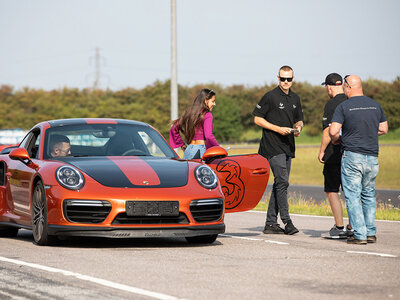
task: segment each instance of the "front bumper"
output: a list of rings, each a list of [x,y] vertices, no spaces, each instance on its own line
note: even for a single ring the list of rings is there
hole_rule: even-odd
[[[189,237],[211,235],[217,234],[225,232],[225,225],[223,222],[222,224],[210,225],[177,227],[151,228],[137,228],[115,227],[100,227],[78,226],[72,226],[48,225],[48,234],[58,236],[69,236],[92,237],[121,238],[142,238],[165,237]]]

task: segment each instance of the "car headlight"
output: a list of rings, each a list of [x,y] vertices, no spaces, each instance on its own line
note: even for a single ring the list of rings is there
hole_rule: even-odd
[[[56,178],[60,185],[68,189],[75,190],[77,190],[83,187],[84,183],[84,178],[80,171],[73,167],[69,166],[60,166],[56,171]]]
[[[217,187],[218,182],[217,177],[213,170],[210,167],[203,165],[196,167],[195,172],[195,177],[199,184],[205,188],[210,189]]]

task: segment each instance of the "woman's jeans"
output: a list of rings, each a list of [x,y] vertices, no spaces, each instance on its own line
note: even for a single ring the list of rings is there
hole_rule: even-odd
[[[344,151],[342,158],[341,171],[342,185],[346,201],[347,209],[351,226],[354,230],[354,237],[361,240],[366,240],[367,236],[374,236],[376,233],[376,228],[374,224],[376,209],[375,186],[375,181],[379,170],[378,157],[348,151]]]
[[[197,145],[189,144],[186,149],[183,156],[183,159],[189,159],[198,158],[200,159],[204,154],[206,150],[206,145]],[[200,156],[196,156],[197,152],[198,153],[198,151]]]

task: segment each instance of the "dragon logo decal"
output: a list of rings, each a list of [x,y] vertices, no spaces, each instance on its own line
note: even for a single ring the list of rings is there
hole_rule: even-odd
[[[243,199],[245,192],[245,186],[241,178],[241,167],[237,162],[233,160],[228,159],[222,161],[217,164],[216,170],[223,178],[223,182],[221,179],[221,185],[225,198],[226,209],[232,209],[236,207],[240,204]]]

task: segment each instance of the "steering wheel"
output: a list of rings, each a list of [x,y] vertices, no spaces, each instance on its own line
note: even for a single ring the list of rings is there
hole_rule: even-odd
[[[124,156],[145,156],[147,155],[144,151],[136,149],[130,149],[126,151],[121,155]]]

